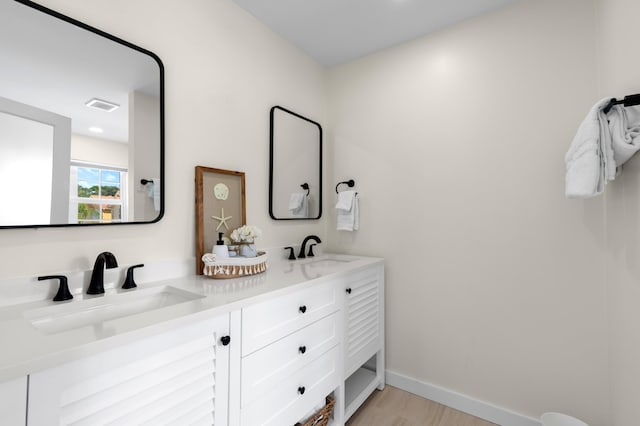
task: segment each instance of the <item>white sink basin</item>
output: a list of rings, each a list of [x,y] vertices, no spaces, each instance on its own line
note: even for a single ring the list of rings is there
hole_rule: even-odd
[[[193,300],[204,298],[205,296],[168,286],[138,290],[110,295],[94,297],[78,301],[74,300],[56,305],[31,310],[24,313],[24,317],[37,329],[46,334],[53,334],[128,316],[150,311]]]
[[[330,268],[343,265],[352,261],[356,259],[356,258],[351,257],[343,255],[325,255],[314,258],[309,258],[302,264],[306,266],[310,266],[313,268]]]
[[[325,259],[320,259],[308,262],[303,265],[308,266],[314,268],[329,268],[339,266],[349,262],[348,260]]]
[[[323,255],[302,260],[299,264],[302,274],[308,279],[312,279],[334,273],[342,269],[342,267],[353,261],[357,260],[358,257],[343,255],[330,254],[328,255]]]

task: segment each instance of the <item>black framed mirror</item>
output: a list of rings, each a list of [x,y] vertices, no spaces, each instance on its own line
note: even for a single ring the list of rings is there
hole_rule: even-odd
[[[0,1],[0,144],[0,193],[4,194],[0,214],[0,228],[42,227],[153,223],[161,219],[164,213],[164,67],[159,57],[147,50],[27,0]]]
[[[312,120],[280,106],[273,106],[270,111],[270,155],[269,198],[269,214],[273,220],[298,220],[319,219],[322,214],[322,128],[320,124]]]

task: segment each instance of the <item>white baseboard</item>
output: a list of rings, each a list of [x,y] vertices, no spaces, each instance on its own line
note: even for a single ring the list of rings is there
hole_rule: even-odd
[[[425,398],[502,426],[542,426],[539,420],[516,413],[511,411],[438,386],[422,382],[412,378],[387,370],[386,371],[386,383],[390,385]]]

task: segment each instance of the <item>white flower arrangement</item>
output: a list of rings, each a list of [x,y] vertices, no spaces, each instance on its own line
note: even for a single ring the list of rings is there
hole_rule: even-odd
[[[243,225],[243,226],[232,231],[231,235],[231,239],[236,243],[247,242],[251,243],[255,241],[255,239],[262,235],[262,231],[258,227],[251,225]]]

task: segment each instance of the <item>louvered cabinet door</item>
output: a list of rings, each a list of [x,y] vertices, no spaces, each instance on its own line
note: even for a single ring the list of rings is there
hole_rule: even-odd
[[[158,336],[145,339],[93,356],[62,365],[30,376],[28,395],[28,425],[92,425],[227,425],[228,415],[229,361],[229,343],[226,337],[229,331],[229,314]]]
[[[383,347],[383,288],[382,284],[383,276],[380,268],[375,267],[349,276],[345,285],[345,316],[346,326],[344,339],[345,361],[345,377],[349,376],[360,367]]]

